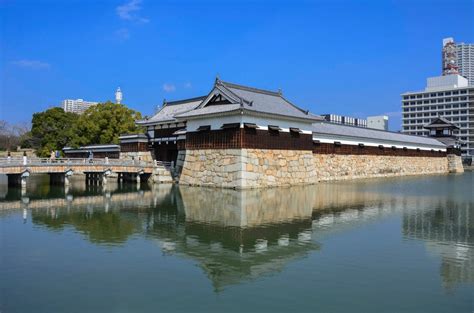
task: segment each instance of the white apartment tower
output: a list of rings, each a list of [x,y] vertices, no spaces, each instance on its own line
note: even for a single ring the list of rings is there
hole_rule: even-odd
[[[456,43],[452,37],[443,39],[442,61],[442,65],[443,75],[458,74],[468,79],[469,85],[474,86],[474,44]]]
[[[88,108],[92,106],[97,104],[98,102],[85,101],[82,99],[78,99],[74,100],[70,99],[67,99],[62,101],[62,105],[65,112],[70,112],[80,114],[84,113]]]

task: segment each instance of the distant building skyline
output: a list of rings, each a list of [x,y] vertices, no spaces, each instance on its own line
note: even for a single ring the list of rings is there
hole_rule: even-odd
[[[82,99],[77,99],[75,100],[71,99],[67,99],[62,101],[62,105],[65,112],[70,112],[78,114],[82,114],[83,113],[89,108],[94,105],[98,104],[98,102],[88,101],[86,101]]]
[[[474,44],[466,43],[462,42],[456,43],[453,37],[443,38],[442,61],[442,71],[443,75],[459,74],[464,77],[468,80],[469,85],[474,86]]]
[[[429,131],[424,127],[438,117],[442,117],[459,127],[454,133],[461,142],[461,148],[463,156],[474,156],[474,118],[470,117],[474,112],[474,86],[469,86],[467,79],[457,74],[427,78],[426,88],[421,91],[402,93],[402,132],[411,135],[429,136]]]
[[[82,99],[66,99],[62,101],[62,106],[65,112],[70,112],[78,114],[82,114],[89,108],[94,105],[96,105],[100,102],[94,101],[86,101]],[[123,98],[123,94],[120,87],[118,87],[115,93],[115,103],[117,104],[121,104]]]

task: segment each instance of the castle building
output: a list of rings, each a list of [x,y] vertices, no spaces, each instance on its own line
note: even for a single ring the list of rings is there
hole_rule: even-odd
[[[451,162],[448,168],[446,145],[434,138],[415,136],[379,130],[329,123],[321,117],[299,107],[287,100],[280,91],[270,91],[234,84],[217,79],[208,95],[172,102],[165,102],[156,114],[149,119],[137,121],[137,125],[146,128],[146,135],[125,135],[120,138],[122,148],[142,159],[146,159],[145,154],[150,154],[153,159],[171,163],[180,184],[234,188],[251,188],[314,183],[323,180],[435,173],[446,173],[450,171],[463,171],[458,162]]]

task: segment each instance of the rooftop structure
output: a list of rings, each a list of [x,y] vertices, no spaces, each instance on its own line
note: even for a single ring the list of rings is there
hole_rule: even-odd
[[[442,117],[438,117],[428,124],[423,127],[429,130],[429,136],[435,138],[444,144],[449,148],[460,148],[460,143],[454,134],[454,131],[459,130],[459,127]]]
[[[474,86],[474,44],[462,43],[456,43],[452,37],[443,39],[442,61],[442,65],[443,75],[447,75],[458,74],[464,77],[469,81],[469,85]]]
[[[367,117],[367,127],[370,128],[375,129],[388,131],[388,116],[381,115],[383,116],[373,116]]]
[[[367,127],[367,120],[364,119],[351,117],[347,116],[343,116],[335,114],[322,114],[321,117],[323,117],[325,121],[332,123],[339,124],[355,126],[360,127]]]

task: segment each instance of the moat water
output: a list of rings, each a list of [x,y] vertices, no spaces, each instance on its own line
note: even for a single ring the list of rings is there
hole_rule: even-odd
[[[312,186],[240,191],[159,185],[154,187],[110,184],[105,191],[102,187],[88,187],[78,178],[69,189],[49,187],[48,181],[40,177],[30,179],[26,195],[0,184],[0,312],[332,312],[472,312],[474,308],[474,173],[459,175],[426,176],[325,183]]]

